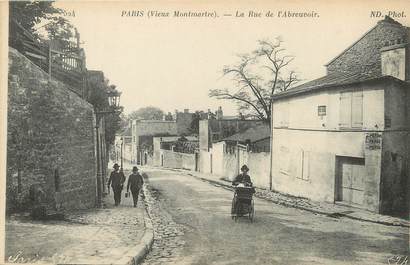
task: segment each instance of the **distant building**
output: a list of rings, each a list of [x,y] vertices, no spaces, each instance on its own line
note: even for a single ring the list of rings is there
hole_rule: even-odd
[[[177,134],[180,135],[189,135],[191,132],[191,127],[194,116],[193,117],[194,113],[190,113],[188,108],[183,110],[185,111],[181,112],[176,111],[176,118]]]
[[[241,166],[245,164],[250,168],[250,174],[253,184],[258,187],[265,188],[269,188],[270,174],[269,176],[270,158],[270,128],[268,124],[259,124],[237,133],[212,144],[212,173],[231,180],[238,174],[240,173]]]
[[[132,123],[132,163],[136,163],[140,164],[143,160],[141,159],[143,150],[143,145],[147,146],[152,145],[152,136],[169,135],[177,135],[177,123],[174,121],[152,120],[133,120]]]
[[[241,120],[237,119],[229,120],[225,120],[209,119],[207,120],[201,120],[199,123],[199,138],[200,160],[200,164],[199,168],[201,172],[209,173],[213,173],[213,165],[215,162],[212,153],[212,147],[213,143],[219,142],[223,139],[233,135],[239,132],[242,132],[252,127],[255,127],[264,123],[258,120]]]
[[[179,136],[165,136],[163,137],[153,137],[153,165],[158,166],[170,167],[177,168],[184,168],[193,170],[197,170],[198,166],[198,156],[194,150],[189,150],[189,152],[180,152],[174,148],[176,144],[181,137]],[[186,136],[184,138],[188,144],[192,144],[195,148],[198,146],[198,136]]]
[[[274,190],[322,201],[333,202],[358,207],[385,214],[408,216],[409,211],[410,169],[409,151],[410,147],[410,88],[409,47],[409,28],[403,26],[387,16],[356,42],[349,47],[327,65],[327,75],[284,92],[275,95],[272,110],[273,116],[272,135],[273,155],[272,166]]]
[[[225,138],[220,141],[225,141],[227,148],[234,147],[238,144],[245,145],[249,151],[260,152],[270,152],[270,126],[266,124],[262,124],[257,126],[249,128],[242,132],[237,133],[231,136]]]

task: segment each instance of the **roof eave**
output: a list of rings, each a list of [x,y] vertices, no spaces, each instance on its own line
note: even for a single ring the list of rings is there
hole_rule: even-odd
[[[392,76],[382,76],[380,77],[363,80],[346,83],[337,84],[333,84],[317,86],[308,87],[308,88],[302,90],[296,91],[292,93],[291,90],[288,90],[287,93],[279,94],[273,96],[273,101],[278,100],[284,98],[295,96],[308,93],[314,91],[319,91],[326,88],[347,86],[369,82],[380,81],[389,81],[398,83],[402,85],[409,86],[410,86],[408,82],[401,80]]]

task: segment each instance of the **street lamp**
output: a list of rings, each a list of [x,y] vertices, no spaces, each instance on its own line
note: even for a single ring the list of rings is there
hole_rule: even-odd
[[[102,194],[105,188],[102,182],[102,167],[100,159],[102,151],[103,151],[100,143],[99,125],[101,120],[105,115],[117,113],[121,113],[123,109],[119,105],[121,93],[115,89],[115,86],[111,85],[109,90],[107,91],[107,95],[108,99],[109,109],[99,110],[95,109],[96,121],[96,141],[97,149],[96,147],[97,157],[97,174],[96,178],[97,182],[97,207],[102,208]]]
[[[120,167],[122,171],[123,169],[123,154],[124,142],[124,138],[122,135],[121,140],[121,163]]]

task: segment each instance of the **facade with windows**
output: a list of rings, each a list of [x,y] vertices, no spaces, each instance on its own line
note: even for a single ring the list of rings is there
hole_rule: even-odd
[[[353,49],[359,62],[362,53],[364,62],[375,51],[374,56],[380,56],[379,60],[374,61],[380,65],[376,67],[349,72],[345,64],[352,63],[347,59],[339,63],[342,67],[330,66],[327,75],[274,96],[272,123],[272,187],[275,190],[320,201],[334,202],[385,214],[407,216],[409,212],[410,168],[409,152],[410,148],[410,86],[407,78],[409,69],[407,57],[408,53],[407,42],[409,38],[390,41],[387,33],[379,40],[385,44],[370,51],[364,50],[375,43],[370,41],[368,45],[362,44],[376,33],[390,32],[394,30],[397,34],[408,29],[387,18],[336,58],[343,58]]]

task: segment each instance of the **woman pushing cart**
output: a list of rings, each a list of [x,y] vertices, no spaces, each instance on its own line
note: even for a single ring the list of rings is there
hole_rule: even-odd
[[[255,193],[255,189],[253,187],[250,176],[248,175],[249,169],[245,164],[241,168],[242,173],[235,177],[232,183],[232,187],[233,185],[235,190],[233,201],[232,199],[231,217],[237,222],[238,217],[244,216],[249,218],[251,222],[253,222],[254,214],[254,207],[253,194]]]

